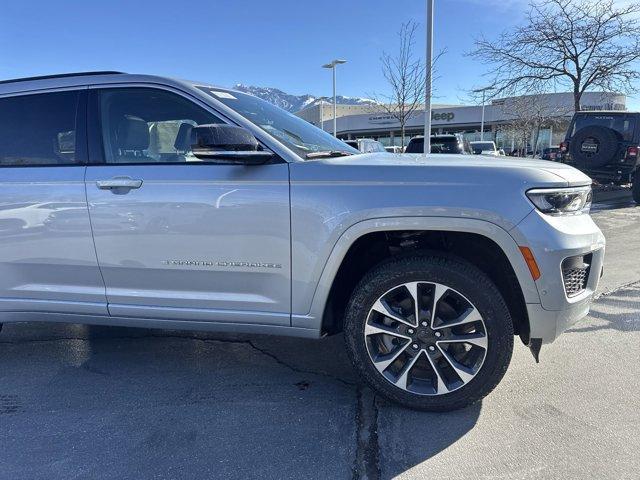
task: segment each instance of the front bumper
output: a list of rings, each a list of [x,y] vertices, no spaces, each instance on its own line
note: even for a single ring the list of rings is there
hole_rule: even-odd
[[[542,343],[551,343],[565,330],[587,315],[602,272],[605,248],[605,237],[589,215],[552,217],[534,210],[511,231],[512,235],[520,246],[528,246],[533,253],[541,273],[540,278],[535,282],[541,302],[527,304],[531,339],[541,339]],[[565,287],[562,268],[564,260],[578,256],[588,256],[590,265],[584,288],[578,295],[568,296]]]
[[[563,310],[555,311],[546,310],[539,304],[527,304],[527,310],[530,322],[530,339],[541,339],[543,343],[551,343],[562,333],[580,320],[588,315],[591,302],[591,296],[578,304],[574,304]]]

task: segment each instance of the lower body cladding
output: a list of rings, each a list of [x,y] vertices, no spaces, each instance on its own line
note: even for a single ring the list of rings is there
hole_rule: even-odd
[[[549,216],[534,210],[510,232],[519,245],[526,245],[531,249],[541,275],[535,282],[541,303],[527,303],[527,312],[529,317],[531,346],[535,357],[542,343],[551,343],[564,331],[587,315],[603,269],[605,246],[605,238],[589,215],[563,216]]]

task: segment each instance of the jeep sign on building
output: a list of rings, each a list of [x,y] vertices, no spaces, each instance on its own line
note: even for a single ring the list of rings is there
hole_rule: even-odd
[[[573,114],[573,95],[569,93],[556,93],[532,96],[513,97],[494,100],[485,106],[485,139],[492,139],[507,151],[515,146],[515,138],[509,132],[511,124],[522,124],[523,112],[530,111],[529,105],[535,105],[544,116],[554,120],[544,127],[537,134],[538,146],[556,145],[562,141],[567,125]],[[400,125],[397,119],[381,108],[377,108],[370,105],[337,105],[337,130],[339,138],[346,139],[365,138],[374,138],[386,145],[400,145]],[[432,109],[431,119],[434,133],[462,133],[471,141],[480,139],[480,129],[482,110],[480,105],[436,105]],[[626,97],[620,94],[601,92],[587,92],[582,97],[582,110],[626,110]],[[328,131],[333,129],[333,105],[325,102],[322,106],[314,105],[296,113],[296,115]],[[406,124],[405,145],[412,136],[422,135],[424,128],[424,109],[414,113]],[[532,139],[535,132],[531,132]]]

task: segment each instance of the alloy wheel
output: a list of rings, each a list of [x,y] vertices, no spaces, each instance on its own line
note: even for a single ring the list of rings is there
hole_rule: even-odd
[[[409,282],[397,286],[387,291],[375,301],[368,314],[364,332],[365,341],[370,360],[379,373],[389,382],[402,390],[419,395],[443,395],[463,387],[475,377],[482,367],[488,348],[488,336],[483,318],[474,305],[460,293],[448,286],[432,282]]]

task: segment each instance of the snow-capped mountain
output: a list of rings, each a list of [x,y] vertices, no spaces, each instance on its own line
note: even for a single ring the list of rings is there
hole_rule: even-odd
[[[302,95],[291,95],[276,88],[268,87],[259,87],[240,84],[236,84],[233,88],[236,90],[251,94],[276,105],[292,113],[314,105],[319,104],[321,99],[325,102],[332,102],[332,98],[324,97],[319,97],[308,94]],[[367,104],[375,104],[376,102],[370,99],[355,97],[337,96],[336,100],[338,104],[358,105]]]

